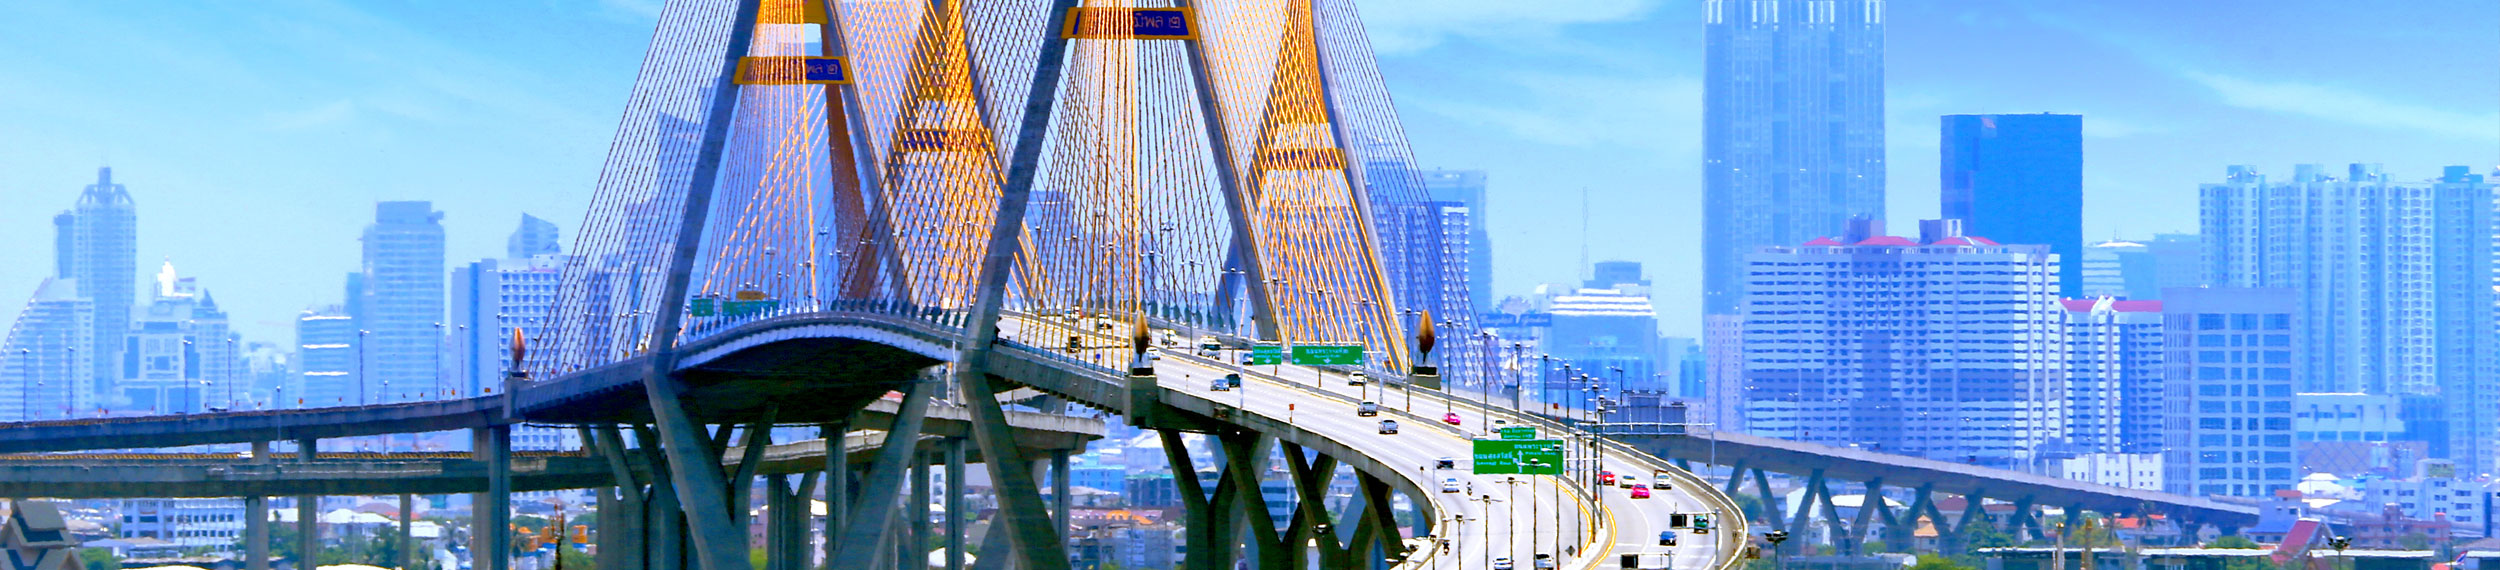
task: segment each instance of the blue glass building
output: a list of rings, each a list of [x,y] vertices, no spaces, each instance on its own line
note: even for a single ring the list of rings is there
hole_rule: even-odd
[[[1969,234],[1988,236],[2004,244],[2046,244],[2059,258],[2060,297],[2074,298],[2082,295],[2084,253],[2081,220],[2082,198],[2081,116],[2043,113],[2019,115],[1949,115],[1942,117],[1940,174],[1943,217],[1962,219]]]

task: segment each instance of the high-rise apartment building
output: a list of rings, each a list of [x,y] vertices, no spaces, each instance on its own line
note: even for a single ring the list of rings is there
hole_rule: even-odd
[[[2145,242],[2149,254],[2154,258],[2159,286],[2154,292],[2157,296],[2159,291],[2179,287],[2200,287],[2206,285],[2202,259],[2204,243],[2200,234],[2155,234],[2153,241]]]
[[[1737,313],[1744,298],[1748,256],[1761,246],[1792,246],[1813,238],[1837,234],[1854,215],[1881,219],[1885,205],[1884,60],[1883,0],[1706,0],[1704,121],[1705,313],[1715,315]]]
[[[451,385],[462,394],[475,394],[490,386],[499,389],[510,364],[510,343],[516,330],[532,336],[547,326],[566,259],[561,253],[542,252],[526,258],[478,260],[452,270],[452,316],[448,326],[452,362],[456,370]],[[527,217],[514,235],[514,241],[535,230]]]
[[[2340,178],[2316,165],[2298,165],[2291,180],[2272,182],[2249,166],[2232,166],[2225,182],[2201,186],[2207,281],[2219,286],[2291,288],[2304,326],[2292,334],[2302,356],[2300,392],[2353,392],[2431,397],[2443,426],[2415,426],[2448,434],[2430,443],[2433,456],[2452,458],[2475,473],[2492,472],[2493,440],[2500,434],[2500,386],[2495,386],[2495,344],[2493,305],[2493,186],[2464,167],[2450,167],[2435,182],[2408,184],[2395,182],[2376,165],[2354,164]]]
[[[84,356],[93,349],[92,302],[78,294],[74,279],[51,278],[44,281],[8,331],[5,342],[0,342],[0,421],[59,419],[81,412],[92,411],[97,403],[94,392],[93,360]]]
[[[2304,349],[2292,340],[2301,326],[2299,294],[2291,289],[2213,287],[2169,289],[2163,294],[2167,389],[2164,393],[2164,480],[2168,492],[2194,496],[2219,495],[2262,498],[2277,490],[2290,489],[2299,476],[2294,454],[2293,406],[2295,386],[2302,383]]]
[[[2152,252],[2150,246],[2139,242],[2112,240],[2089,245],[2084,248],[2081,257],[2081,298],[2111,297],[2130,300],[2157,300],[2161,286],[2159,259]]]
[[[2085,265],[2082,232],[2082,155],[2080,115],[2039,114],[2015,115],[1948,115],[1941,118],[1941,216],[1964,220],[1968,231],[2010,244],[2043,244],[2066,262],[2060,269],[2060,296],[2068,298],[2082,297],[2082,277]]]
[[[2062,300],[2066,323],[2069,393],[2066,397],[2069,427],[2066,441],[2079,453],[2141,454],[2158,452],[2162,445],[2162,400],[2165,386],[2163,309],[2160,301],[2138,301],[2103,298]]]
[[[1752,268],[1743,323],[1744,425],[1756,435],[2026,470],[2067,437],[2069,392],[2065,312],[2056,299],[2057,258],[2042,245],[2005,245],[1961,233],[1957,219],[1925,221],[1917,240],[1883,235],[1880,221],[1855,220],[1840,238],[1818,237],[1799,246],[1765,246],[1748,258]]]
[[[445,252],[441,213],[432,210],[428,201],[379,202],[375,222],[364,231],[361,300],[351,313],[365,334],[362,348],[369,403],[400,401],[401,395],[428,392],[441,381],[440,358],[444,340]]]
[[[1444,227],[1445,241],[1454,232],[1465,236],[1464,251],[1468,291],[1471,306],[1480,314],[1493,311],[1490,240],[1487,225],[1489,211],[1486,204],[1487,174],[1481,170],[1456,170],[1436,169],[1422,173],[1428,198],[1445,209],[1452,203],[1466,208],[1467,220],[1463,228]]]
[[[79,295],[92,301],[91,349],[83,351],[91,361],[92,393],[109,399],[119,395],[115,385],[122,372],[123,354],[130,333],[137,281],[135,205],[125,186],[113,182],[111,168],[99,168],[97,184],[87,185],[68,215],[67,232],[59,232],[65,225],[56,217],[56,239],[64,234],[70,239],[68,245],[56,245],[56,269],[61,277],[75,278]]]

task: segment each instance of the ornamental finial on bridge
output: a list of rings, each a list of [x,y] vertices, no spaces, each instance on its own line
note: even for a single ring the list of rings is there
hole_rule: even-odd
[[[1436,336],[1430,311],[1427,309],[1420,313],[1420,323],[1417,336],[1417,348],[1422,360],[1428,361],[1428,356],[1435,346]]]
[[[1132,327],[1132,349],[1136,357],[1142,358],[1147,351],[1151,342],[1150,331],[1141,313],[1134,321]]]
[[[510,344],[511,360],[509,369],[514,377],[527,375],[522,366],[526,352],[526,342],[524,332],[518,328],[514,328]]]

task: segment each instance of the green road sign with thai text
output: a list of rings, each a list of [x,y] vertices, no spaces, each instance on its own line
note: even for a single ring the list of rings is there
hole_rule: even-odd
[[[1473,474],[1527,474],[1558,475],[1562,473],[1562,443],[1558,440],[1474,440]]]
[[[1252,346],[1250,364],[1257,365],[1273,365],[1283,363],[1285,359],[1283,346],[1274,344],[1261,344]]]
[[[1532,440],[1536,438],[1536,428],[1529,426],[1514,426],[1499,428],[1499,435],[1501,440]]]
[[[1296,365],[1317,366],[1335,365],[1340,366],[1358,366],[1363,364],[1364,350],[1363,345],[1298,345],[1291,348],[1291,362]]]

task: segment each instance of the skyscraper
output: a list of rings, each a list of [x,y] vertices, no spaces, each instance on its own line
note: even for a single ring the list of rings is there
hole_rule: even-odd
[[[451,284],[452,314],[447,328],[455,372],[450,386],[464,394],[476,394],[483,388],[500,386],[510,358],[510,341],[516,329],[526,335],[534,335],[547,325],[566,259],[560,252],[542,252],[526,258],[480,260],[453,269]],[[510,241],[519,243],[525,235],[538,231],[551,236],[557,231],[552,225],[526,216]]]
[[[2500,389],[2495,389],[2493,299],[2493,186],[2464,167],[2449,167],[2440,178],[2424,184],[2396,184],[2377,165],[2353,164],[2340,179],[2316,165],[2297,165],[2291,181],[2272,183],[2248,166],[2232,166],[2225,182],[2201,186],[2207,280],[2217,286],[2286,288],[2295,292],[2302,326],[2292,333],[2302,372],[2295,391],[2361,393],[2421,397],[2444,409],[2407,419],[2408,426],[2448,435],[2429,442],[2433,456],[2452,458],[2477,473],[2492,471],[2493,439],[2500,436]]]
[[[2060,276],[2060,296],[2070,298],[2082,296],[2083,244],[2081,220],[2082,198],[2081,116],[2040,113],[2020,115],[1947,115],[1942,118],[1940,175],[1942,217],[1964,220],[1968,231],[2010,244],[2042,244],[2063,261]]]
[[[1657,327],[1650,295],[1650,281],[1643,276],[1639,262],[1607,261],[1594,264],[1593,276],[1578,288],[1561,292],[1550,299],[1548,310],[1552,323],[1540,340],[1539,350],[1576,367],[1575,373],[1587,373],[1608,389],[1660,390],[1657,362]],[[1585,386],[1559,378],[1545,387],[1549,401],[1577,402],[1581,396],[1573,391]]]
[[[273,407],[288,408],[339,406],[361,399],[354,344],[358,335],[355,321],[338,305],[303,311],[296,322],[296,336],[299,343],[295,358],[299,380],[288,386],[278,386],[274,391],[278,400]]]
[[[1837,2],[1813,0],[1707,0],[1706,11],[1704,216],[1705,312],[1712,315],[1734,314],[1744,298],[1747,256],[1760,246],[1788,246],[1842,232],[1845,220],[1858,215],[1881,220],[1885,205],[1883,0]]]
[[[232,381],[239,374],[235,354],[239,347],[225,315],[193,279],[180,277],[169,260],[159,271],[147,306],[135,315],[136,321],[125,357],[119,389],[130,409],[167,413],[191,413],[229,407],[228,397],[244,394]]]
[[[112,181],[112,170],[100,167],[97,184],[87,185],[70,214],[67,234],[72,241],[67,247],[56,246],[56,252],[67,252],[67,260],[56,260],[56,266],[66,265],[63,275],[74,278],[80,295],[92,301],[91,350],[84,351],[91,360],[92,393],[108,398],[118,393],[114,385],[122,373],[121,364],[130,332],[137,280],[135,205],[125,187]],[[56,233],[61,223],[56,217]]]
[[[361,301],[352,313],[363,334],[362,356],[371,403],[397,401],[402,393],[430,392],[440,379],[439,359],[443,340],[445,277],[444,231],[440,223],[441,213],[432,211],[429,202],[379,202],[375,222],[364,232]]]
[[[527,259],[537,255],[562,253],[559,243],[560,234],[555,224],[525,213],[522,215],[519,228],[508,237],[506,259]]]
[[[1466,238],[1465,261],[1470,303],[1479,314],[1492,311],[1491,249],[1487,224],[1486,189],[1487,175],[1483,170],[1452,170],[1436,169],[1423,173],[1429,199],[1438,204],[1457,204],[1466,207],[1468,219],[1464,232]]]
[[[91,410],[95,407],[93,361],[82,352],[93,349],[92,302],[77,294],[75,280],[63,278],[46,279],[7,333],[4,343],[0,343],[0,420],[60,419],[69,414]]]

